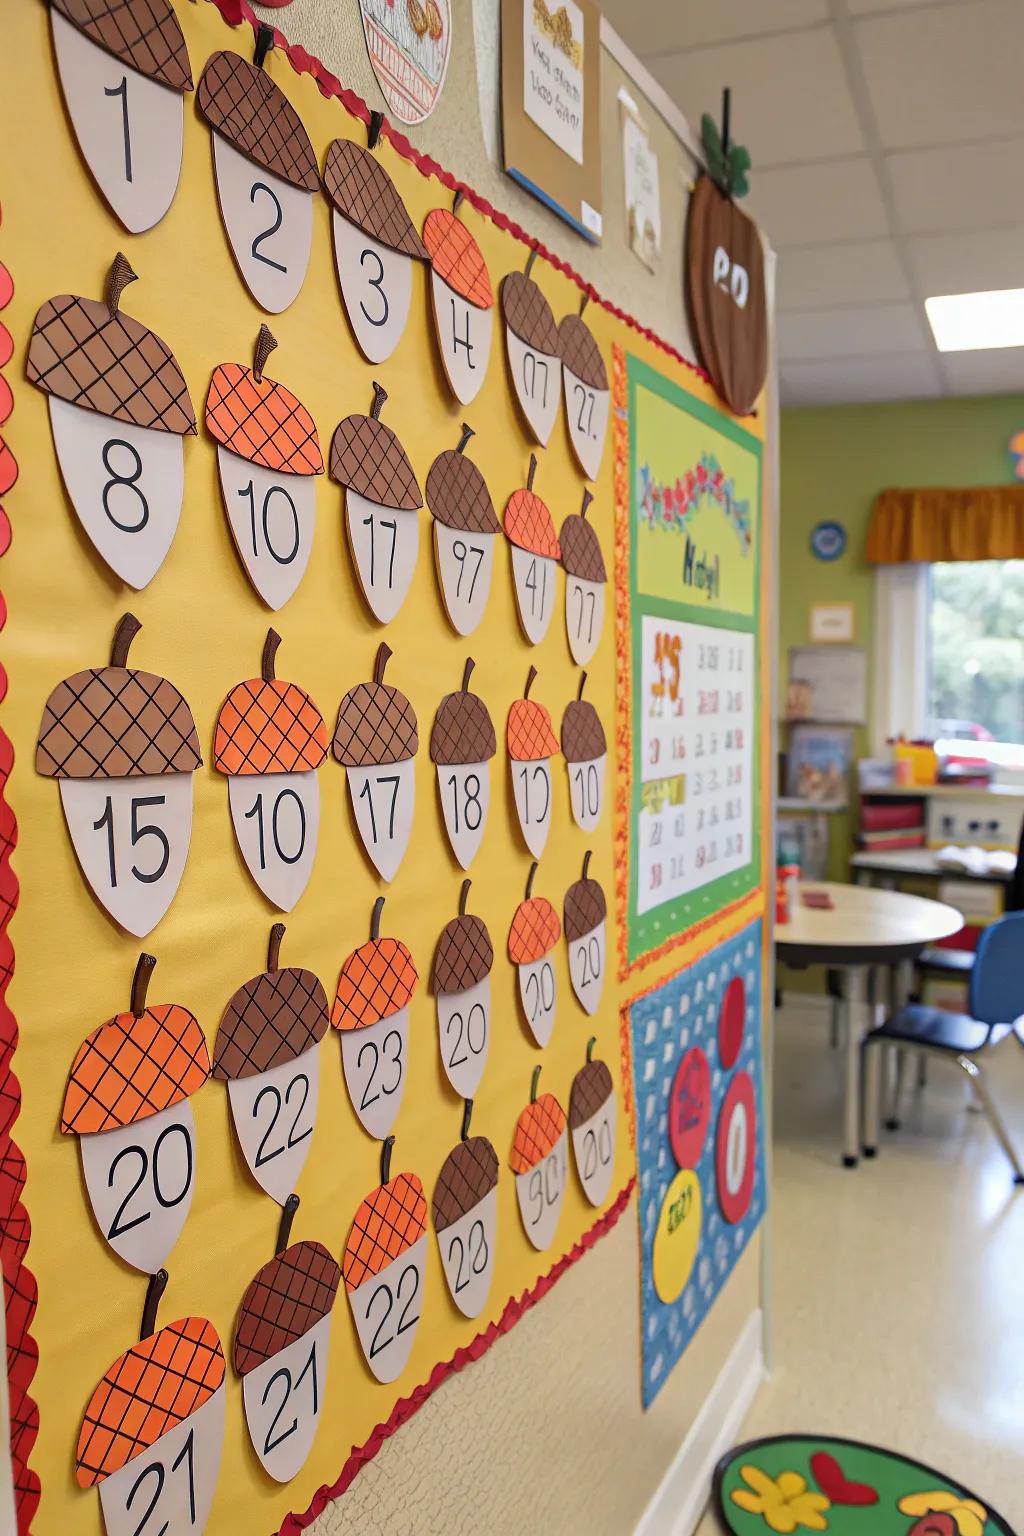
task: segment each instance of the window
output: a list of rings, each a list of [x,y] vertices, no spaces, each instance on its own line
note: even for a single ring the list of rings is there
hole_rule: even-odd
[[[930,565],[927,610],[929,664],[926,709],[929,733],[939,738],[956,738],[981,742],[1024,744],[1024,560],[936,563]],[[980,748],[985,757],[1002,758],[1004,754]]]

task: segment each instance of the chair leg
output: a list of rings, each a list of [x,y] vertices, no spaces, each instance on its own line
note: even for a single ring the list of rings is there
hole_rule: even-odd
[[[863,1066],[864,1084],[864,1106],[863,1151],[866,1158],[876,1157],[880,1136],[880,1116],[883,1055],[880,1045],[866,1044],[864,1048]]]
[[[888,1116],[885,1123],[887,1130],[895,1131],[900,1128],[900,1111],[906,1080],[907,1053],[904,1048],[898,1048],[896,1055],[896,1068]]]
[[[830,1045],[833,1050],[837,1049],[840,1043],[840,1004],[838,1000],[832,1000],[830,1014]]]
[[[956,1059],[958,1064],[971,1080],[973,1086],[991,1126],[1014,1172],[1014,1183],[1024,1185],[1024,1171],[1002,1117],[988,1087],[983,1070],[979,1064],[966,1056],[960,1054]]]
[[[928,1060],[927,1053],[923,1052],[919,1052],[917,1056],[917,1086],[922,1089],[927,1085],[928,1071]]]

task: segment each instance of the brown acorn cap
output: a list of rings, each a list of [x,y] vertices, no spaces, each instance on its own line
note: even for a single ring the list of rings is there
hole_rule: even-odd
[[[480,697],[468,691],[468,683],[474,664],[471,658],[467,660],[462,690],[444,696],[438,708],[431,733],[430,744],[430,758],[437,765],[465,765],[487,761],[496,754],[496,734],[487,706]]]
[[[321,187],[318,166],[310,139],[293,105],[265,71],[232,51],[222,50],[211,55],[200,79],[196,105],[209,124],[246,158],[296,187],[312,193]]]
[[[301,1337],[332,1311],[341,1279],[341,1267],[323,1245],[312,1241],[300,1241],[279,1253],[260,1269],[247,1288],[241,1302],[233,1340],[232,1363],[236,1373],[243,1377]]]
[[[437,1232],[442,1232],[471,1210],[496,1187],[498,1180],[498,1158],[492,1143],[485,1136],[472,1136],[458,1143],[449,1154],[441,1168],[433,1193],[432,1204],[433,1223]]]
[[[597,390],[607,390],[609,386],[605,363],[593,334],[580,315],[569,314],[564,317],[559,326],[559,352],[564,366],[586,385]]]
[[[374,680],[358,684],[345,695],[341,702],[332,748],[335,759],[346,768],[394,764],[412,758],[418,750],[418,727],[415,712],[408,698],[397,689],[382,682],[383,669],[392,651],[383,642],[378,650]]]
[[[335,430],[331,446],[329,472],[332,479],[378,505],[400,510],[418,510],[422,505],[422,494],[411,463],[395,433],[377,417],[388,393],[375,382],[375,397],[372,415],[353,414],[342,420]]]
[[[583,877],[569,888],[566,894],[563,911],[565,939],[570,943],[585,936],[607,917],[607,907],[604,892],[600,884],[587,876],[590,854],[585,857]]]
[[[248,1078],[296,1058],[321,1041],[329,1026],[329,1008],[324,986],[311,971],[295,967],[285,967],[255,976],[238,989],[228,1003],[216,1037],[212,1075],[222,1081]]]
[[[480,917],[469,914],[461,914],[445,925],[436,948],[431,979],[431,990],[435,993],[457,993],[466,991],[484,979],[490,973],[493,963],[493,947],[487,927]]]
[[[168,0],[69,0],[50,0],[51,6],[101,48],[139,73],[180,93],[192,91],[193,84],[187,47],[180,25]]]
[[[561,725],[561,748],[566,760],[571,763],[581,763],[595,760],[606,753],[607,747],[605,735],[599,715],[592,704],[582,699],[575,699],[566,706]]]
[[[591,498],[588,491],[584,496],[583,513],[568,515],[563,523],[559,537],[562,564],[567,574],[595,583],[606,583],[607,574],[599,541],[593,526],[586,520],[585,512]]]
[[[323,186],[332,204],[343,217],[384,246],[406,256],[425,261],[429,259],[426,249],[390,176],[372,152],[350,140],[338,138],[328,148],[323,175]]]
[[[465,424],[458,448],[441,452],[431,465],[426,484],[426,500],[428,508],[436,520],[458,531],[482,535],[495,535],[501,530],[484,477],[476,464],[463,451],[473,431]]]
[[[525,273],[511,272],[504,277],[500,286],[500,302],[505,323],[514,334],[535,351],[557,357],[559,350],[559,333],[550,305],[536,282]]]
[[[606,1063],[602,1060],[588,1060],[574,1077],[570,1097],[569,1120],[570,1129],[575,1130],[597,1113],[614,1091],[612,1076]]]

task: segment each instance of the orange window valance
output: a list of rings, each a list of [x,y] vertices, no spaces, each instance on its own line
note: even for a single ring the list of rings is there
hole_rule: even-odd
[[[1024,483],[1000,486],[956,489],[929,488],[884,490],[876,499],[867,536],[866,557],[869,562],[883,564],[913,562],[964,561],[1024,558]]]

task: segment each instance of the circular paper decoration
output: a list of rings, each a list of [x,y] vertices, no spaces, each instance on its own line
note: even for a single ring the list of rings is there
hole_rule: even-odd
[[[746,990],[742,978],[737,975],[732,977],[727,986],[723,997],[718,1020],[718,1051],[720,1063],[724,1070],[730,1070],[739,1056],[744,1037],[746,1010]]]
[[[816,524],[811,533],[810,542],[812,552],[817,559],[827,562],[835,561],[843,555],[847,546],[847,534],[844,525],[836,521],[825,520]]]
[[[686,293],[694,338],[701,361],[724,400],[737,415],[751,412],[764,382],[767,368],[767,330],[763,254],[758,226],[706,175],[701,175],[691,197],[687,224]]]
[[[753,1189],[756,1140],[756,1114],[754,1088],[750,1075],[744,1070],[739,1070],[729,1085],[719,1113],[716,1137],[716,1181],[720,1207],[727,1222],[734,1224],[741,1220],[749,1207]]]
[[[711,1110],[711,1074],[707,1056],[701,1047],[693,1046],[683,1056],[673,1080],[668,1106],[669,1137],[673,1155],[680,1168],[692,1168],[696,1166],[703,1150]]]
[[[359,0],[366,46],[377,81],[390,111],[403,124],[414,125],[422,121],[432,112],[442,91],[451,50],[452,17],[449,0]]]
[[[681,1295],[690,1277],[699,1247],[702,1224],[702,1194],[700,1180],[692,1169],[684,1169],[677,1174],[667,1189],[659,1215],[653,1243],[652,1267],[655,1289],[662,1302],[673,1303]]]

